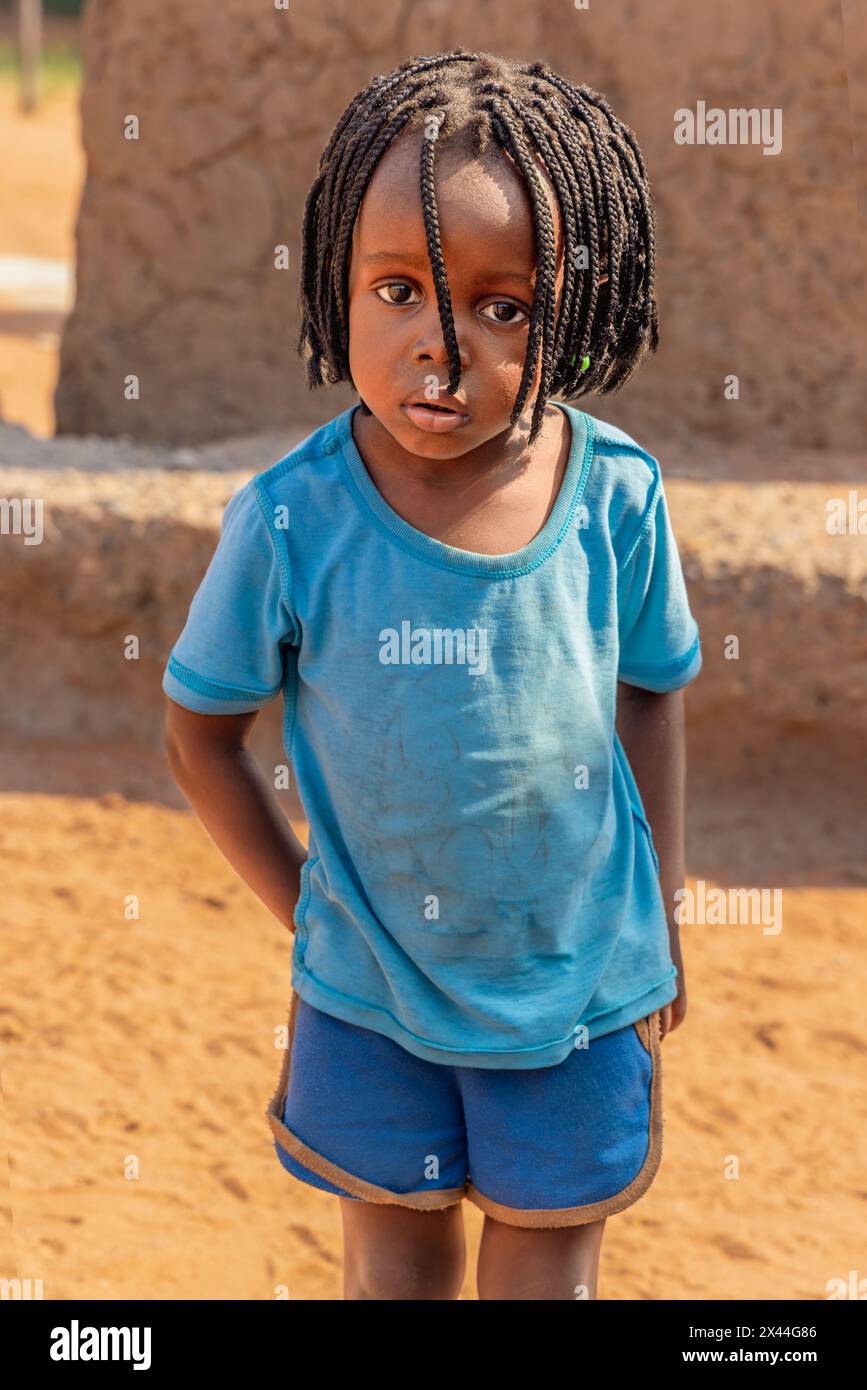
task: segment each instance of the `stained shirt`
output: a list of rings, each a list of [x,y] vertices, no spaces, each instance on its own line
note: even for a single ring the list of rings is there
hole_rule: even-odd
[[[226,506],[218,545],[168,660],[162,687],[177,703],[205,715],[254,711],[283,694],[285,748],[310,830],[294,917],[291,985],[308,1002],[329,1014],[389,1036],[411,1052],[434,1062],[495,1068],[531,1068],[557,1064],[580,1042],[628,1025],[672,1000],[678,993],[655,847],[637,784],[615,727],[618,680],[651,691],[673,691],[695,679],[703,662],[657,460],[622,430],[556,400],[572,431],[568,463],[556,501],[540,533],[524,548],[504,556],[467,552],[420,532],[392,509],[374,484],[354,441],[349,407],[239,489]]]

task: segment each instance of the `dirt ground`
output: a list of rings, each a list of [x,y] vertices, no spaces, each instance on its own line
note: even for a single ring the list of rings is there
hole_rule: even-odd
[[[0,863],[5,987],[0,1005],[0,1275],[43,1279],[45,1298],[340,1299],[341,1234],[337,1199],[293,1180],[278,1163],[264,1112],[279,1077],[281,1056],[272,1043],[288,1008],[291,938],[236,877],[196,820],[167,793],[165,769],[134,749],[81,750],[0,746]],[[690,881],[783,886],[783,929],[767,936],[758,925],[683,927],[690,1005],[686,1024],[663,1043],[664,1151],[661,1171],[640,1203],[608,1221],[599,1294],[606,1299],[823,1299],[830,1279],[865,1275],[863,1234],[867,1212],[867,1043],[861,1028],[866,964],[862,776],[858,769],[827,769],[817,748],[810,768],[794,754],[773,778],[722,780],[716,771],[692,769],[688,847]],[[0,256],[31,255],[72,262],[75,211],[83,172],[75,89],[53,95],[33,118],[16,113],[14,87],[0,81]],[[62,309],[27,307],[0,296],[0,397],[5,417],[50,438]],[[483,1217],[465,1203],[469,1258],[463,1298],[475,1298],[473,1269]],[[100,794],[100,785],[119,785],[117,763],[128,769],[129,794]],[[124,916],[130,894],[139,900],[138,919]]]
[[[2,1097],[12,1216],[4,1271],[44,1280],[45,1298],[340,1299],[341,1236],[338,1200],[290,1178],[276,1159],[264,1111],[280,1076],[273,1031],[286,1021],[292,938],[234,875],[191,814],[122,799],[0,795],[0,869],[5,887]],[[862,996],[865,967],[864,888],[786,887],[782,931],[766,936],[759,925],[683,927],[690,1001],[686,1024],[663,1042],[664,1151],[661,1169],[645,1197],[607,1223],[599,1296],[608,1299],[823,1299],[828,1280],[863,1267],[867,1114]],[[465,1202],[469,1260],[463,1298],[475,1298],[473,1274],[482,1216]],[[125,900],[139,898],[139,920],[125,919]],[[139,1177],[126,1177],[132,1157],[140,1164]],[[734,1155],[740,1176],[728,1176]]]

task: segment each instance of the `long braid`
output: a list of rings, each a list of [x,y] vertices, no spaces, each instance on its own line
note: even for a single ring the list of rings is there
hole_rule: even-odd
[[[602,370],[606,355],[607,342],[597,316],[597,306],[600,294],[600,223],[599,192],[584,141],[565,123],[558,126],[562,143],[573,162],[573,173],[579,189],[579,204],[585,215],[590,260],[589,277],[581,271],[582,301],[577,312],[578,328],[571,357],[583,360],[593,345],[594,350],[586,390],[602,380]],[[573,364],[570,359],[560,391],[568,398],[580,393],[581,367]],[[541,109],[553,127],[556,116]],[[565,266],[567,276],[573,267]]]
[[[334,308],[336,322],[340,328],[340,350],[345,355],[348,349],[348,315],[346,309],[349,262],[348,248],[356,217],[368,183],[374,172],[384,151],[390,146],[394,137],[409,122],[412,112],[407,110],[401,112],[389,121],[366,150],[342,212],[337,233],[334,252],[335,270],[331,280],[329,306]]]
[[[589,392],[609,393],[629,379],[647,351],[656,351],[659,339],[655,283],[655,233],[650,188],[643,157],[633,132],[618,119],[606,99],[590,87],[568,81],[542,63],[517,64],[488,53],[461,49],[408,59],[389,74],[378,74],[348,104],[329,139],[305,204],[302,225],[299,353],[305,358],[309,386],[352,380],[349,367],[348,282],[353,230],[366,189],[384,153],[404,131],[426,125],[419,164],[419,187],[426,239],[449,369],[449,391],[457,391],[461,373],[460,353],[441,242],[435,179],[437,147],[442,140],[471,133],[477,158],[492,146],[507,152],[525,181],[530,199],[537,259],[537,272],[522,379],[512,411],[513,424],[523,412],[540,359],[540,378],[531,420],[530,443],[536,438],[551,393],[572,401]],[[557,308],[555,229],[536,160],[540,159],[554,187],[564,229],[562,293]],[[589,267],[578,267],[575,253],[586,245]]]
[[[604,216],[608,234],[608,264],[610,308],[609,317],[609,339],[613,334],[620,306],[619,293],[620,262],[625,246],[626,238],[623,230],[622,207],[615,185],[615,174],[609,146],[610,132],[603,132],[592,113],[590,105],[584,98],[584,89],[578,89],[581,94],[577,110],[588,113],[584,117],[586,129],[590,131],[604,195]]]
[[[541,346],[543,361],[551,355],[551,345],[555,283],[555,249],[554,226],[544,189],[521,130],[503,103],[494,99],[496,113],[494,128],[498,138],[502,138],[502,130],[527,183],[533,208],[538,264],[525,361],[521,382],[511,416],[513,425],[521,414],[535,373],[537,354]],[[540,429],[545,403],[540,389],[537,395],[528,443],[534,441]]]
[[[437,117],[430,117],[421,146],[420,167],[421,198],[428,252],[433,274],[436,297],[449,363],[449,392],[456,393],[460,380],[460,357],[439,231],[439,221],[435,190],[434,173],[435,150],[441,122]]]
[[[607,389],[611,390],[624,383],[633,372],[636,364],[630,361],[648,332],[651,350],[655,351],[658,344],[657,311],[653,295],[654,254],[655,250],[652,205],[645,165],[638,142],[630,129],[617,119],[606,98],[586,87],[577,89],[605,115],[610,127],[610,143],[620,160],[626,190],[633,190],[638,200],[638,224],[642,237],[631,245],[633,273],[637,262],[647,266],[646,287],[641,295],[631,299],[618,326],[624,339],[620,362],[607,380]]]
[[[564,263],[570,263],[580,244],[580,231],[582,220],[580,197],[576,196],[577,191],[570,177],[568,156],[555,131],[547,131],[531,110],[526,110],[525,117],[536,149],[541,155],[554,183],[564,223]],[[555,357],[561,356],[570,324],[576,279],[565,276],[558,318],[554,348]],[[507,96],[510,105],[517,110],[514,98]]]
[[[569,160],[555,130],[548,132],[531,110],[525,110],[523,114],[536,149],[541,155],[554,184],[564,223],[564,264],[570,264],[580,242],[581,202],[574,184],[568,177]],[[558,372],[570,326],[576,277],[565,275],[556,330],[551,351],[543,354],[543,369],[539,387],[539,399],[547,400],[551,394]],[[519,117],[523,112],[513,97],[507,93],[506,98]],[[538,106],[538,99],[533,99],[533,106]]]
[[[569,100],[565,107],[558,102],[563,142],[573,158],[576,176],[581,184],[588,221],[590,261],[590,284],[584,331],[576,354],[582,358],[593,348],[591,374],[586,389],[601,385],[605,378],[606,368],[615,340],[612,324],[611,283],[611,243],[615,239],[610,219],[611,204],[603,196],[604,181],[599,168],[592,118],[588,118],[585,109],[574,104]],[[608,262],[609,287],[606,295],[600,282],[602,267],[600,236],[601,228],[607,234],[609,255]],[[565,390],[576,389],[580,368],[571,381],[566,383]],[[607,308],[601,320],[596,311],[601,297]],[[568,85],[556,78],[550,82],[559,92]],[[545,92],[540,83],[534,90]],[[577,112],[581,114],[578,120],[571,119]]]
[[[637,176],[633,180],[640,202],[640,217],[646,250],[645,261],[645,304],[649,306],[648,322],[650,326],[652,350],[658,346],[658,312],[654,297],[655,265],[655,239],[653,210],[649,181],[644,159],[637,140],[629,127],[618,121],[605,98],[598,96],[598,104],[608,117],[615,131],[615,148],[624,149],[624,140],[637,167]]]

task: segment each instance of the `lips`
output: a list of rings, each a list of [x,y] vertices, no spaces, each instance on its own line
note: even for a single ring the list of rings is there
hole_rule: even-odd
[[[434,400],[422,393],[403,402],[406,407],[420,407],[444,412],[448,411],[460,414],[467,414],[465,403],[454,396],[446,395]]]
[[[434,402],[422,396],[418,396],[403,403],[401,407],[412,424],[418,428],[428,432],[443,432],[469,424],[470,417],[463,404],[453,397],[446,397],[445,401]]]

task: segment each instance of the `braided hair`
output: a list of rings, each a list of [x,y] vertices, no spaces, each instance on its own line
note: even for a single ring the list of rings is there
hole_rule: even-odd
[[[654,297],[654,222],[647,172],[636,138],[598,92],[560,77],[541,62],[515,63],[488,53],[457,50],[407,60],[388,75],[377,75],[351,101],[333,131],[305,204],[302,233],[299,352],[305,359],[309,387],[352,380],[348,354],[348,284],[352,234],[364,193],[382,156],[406,127],[424,126],[420,160],[420,188],[426,240],[449,367],[449,392],[457,392],[461,368],[439,228],[434,172],[438,142],[451,137],[475,159],[500,148],[513,158],[526,184],[532,208],[537,266],[524,367],[510,422],[514,425],[523,411],[541,354],[541,376],[528,439],[531,444],[540,430],[546,402],[554,394],[573,400],[592,391],[607,395],[630,379],[645,353],[658,347],[657,307]],[[564,280],[556,322],[556,247],[554,222],[534,155],[540,156],[553,183],[564,227]]]

